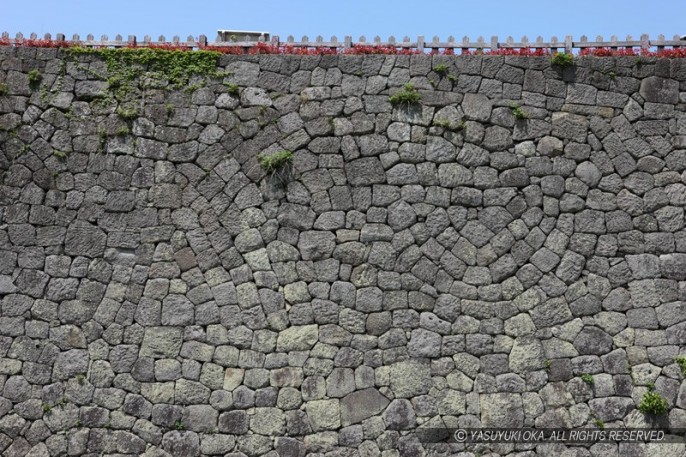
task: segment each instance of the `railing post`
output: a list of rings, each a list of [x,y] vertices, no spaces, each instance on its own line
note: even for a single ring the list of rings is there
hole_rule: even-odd
[[[424,36],[418,36],[417,43],[417,50],[423,53],[424,52],[424,48],[425,42]]]
[[[648,34],[642,34],[640,38],[642,51],[648,51],[650,47],[650,43],[649,36]]]
[[[496,51],[499,47],[499,45],[498,36],[492,36],[490,42],[490,47],[491,51]]]
[[[572,54],[573,50],[573,38],[570,34],[565,37],[565,53],[568,54]]]

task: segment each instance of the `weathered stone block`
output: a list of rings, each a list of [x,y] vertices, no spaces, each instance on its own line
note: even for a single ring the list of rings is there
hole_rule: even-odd
[[[675,104],[679,102],[679,85],[678,81],[663,78],[656,76],[650,76],[641,81],[639,92],[644,99],[649,102]]]
[[[79,256],[96,257],[101,256],[104,252],[106,244],[107,236],[102,230],[96,227],[85,224],[81,225],[71,224],[67,230],[65,241],[65,253],[74,256]]]
[[[176,357],[179,353],[183,339],[183,332],[181,328],[175,327],[148,327],[145,331],[139,354],[143,357],[165,358]]]

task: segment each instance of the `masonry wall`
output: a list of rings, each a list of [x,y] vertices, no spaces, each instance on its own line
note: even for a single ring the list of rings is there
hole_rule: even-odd
[[[8,90],[0,98],[0,447],[10,456],[106,455],[391,456],[448,455],[466,450],[464,445],[422,445],[415,432],[421,428],[516,427],[686,426],[686,384],[676,358],[686,354],[686,239],[683,208],[686,201],[686,65],[683,60],[620,58],[577,58],[574,68],[552,68],[548,57],[310,56],[223,56],[219,62],[227,77],[177,91],[138,80],[137,114],[125,114],[103,78],[104,62],[92,57],[66,58],[55,50],[2,48],[0,78]],[[666,455],[668,447],[590,443],[567,451],[580,456]],[[564,455],[565,444],[468,446],[465,455]],[[668,401],[669,411],[656,419],[637,409],[652,386]],[[420,104],[391,105],[389,97],[409,81],[420,91]],[[266,173],[257,157],[292,150],[292,163]],[[29,72],[37,68],[43,80],[31,84]],[[676,455],[684,452],[683,442],[668,449]]]

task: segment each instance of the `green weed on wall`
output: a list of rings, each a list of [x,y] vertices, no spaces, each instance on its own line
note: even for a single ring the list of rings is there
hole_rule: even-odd
[[[112,48],[99,49],[75,47],[65,51],[73,56],[84,55],[94,55],[100,57],[106,63],[109,76],[108,82],[115,87],[124,83],[133,81],[145,74],[166,80],[175,88],[179,88],[188,84],[193,75],[213,77],[221,76],[217,69],[217,65],[220,53],[216,52],[203,50],[191,52],[185,51],[148,48]]]

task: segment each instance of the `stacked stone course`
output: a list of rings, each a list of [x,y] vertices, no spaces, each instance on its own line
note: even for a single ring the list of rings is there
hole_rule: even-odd
[[[8,456],[114,455],[179,456],[396,456],[451,455],[465,446],[420,444],[414,431],[426,427],[573,427],[666,425],[686,428],[686,384],[676,358],[686,352],[686,230],[686,61],[678,59],[577,58],[574,68],[552,68],[549,57],[457,56],[221,56],[219,63],[228,76],[192,91],[170,89],[139,80],[140,117],[123,120],[102,78],[106,65],[95,57],[68,58],[55,49],[0,48],[0,80],[8,88],[0,103],[0,449]],[[569,448],[576,456],[647,455],[659,448],[625,443]],[[496,455],[564,455],[564,444],[501,444],[490,447]],[[669,402],[669,412],[656,421],[636,409],[652,386]],[[293,163],[268,174],[260,167],[259,156],[292,150]],[[421,103],[392,106],[388,97],[410,82],[421,93]],[[39,69],[42,89],[33,87],[28,75],[31,69]],[[684,443],[671,445],[675,456],[684,451]],[[432,71],[440,63],[449,71]]]

